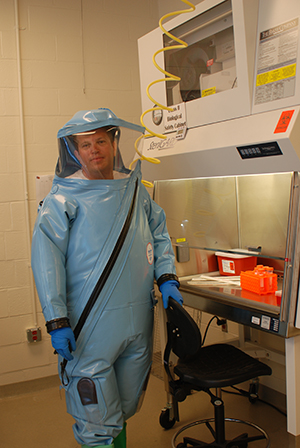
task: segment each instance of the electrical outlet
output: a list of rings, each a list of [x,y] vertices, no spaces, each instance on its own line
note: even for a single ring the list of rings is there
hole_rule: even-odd
[[[223,332],[229,333],[228,332],[228,323],[226,319],[226,322],[224,324],[223,323],[221,327]]]
[[[41,329],[40,327],[36,327],[36,328],[27,329],[26,331],[27,335],[27,339],[29,343],[41,341]]]

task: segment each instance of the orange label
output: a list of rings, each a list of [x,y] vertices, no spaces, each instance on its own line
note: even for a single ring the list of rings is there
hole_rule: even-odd
[[[294,110],[288,110],[290,111],[286,111],[282,112],[276,127],[274,133],[282,133],[286,131],[290,122],[291,119],[294,112]]]

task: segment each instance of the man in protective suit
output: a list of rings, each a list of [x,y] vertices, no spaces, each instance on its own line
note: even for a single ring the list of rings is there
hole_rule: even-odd
[[[164,211],[152,200],[141,182],[140,161],[136,163],[135,169],[131,171],[125,168],[119,149],[121,140],[133,147],[134,139],[128,133],[142,133],[144,128],[117,118],[108,108],[78,112],[58,133],[59,157],[51,191],[44,200],[38,214],[34,229],[32,247],[32,266],[38,293],[51,342],[59,357],[59,374],[66,393],[67,411],[76,419],[73,427],[75,438],[83,447],[99,447],[104,445],[117,448],[126,446],[126,420],[136,412],[144,390],[150,370],[152,351],[153,310],[155,302],[153,294],[153,283],[156,278],[166,309],[170,295],[182,305],[182,296],[178,290],[179,284],[175,271],[174,255],[167,230]]]

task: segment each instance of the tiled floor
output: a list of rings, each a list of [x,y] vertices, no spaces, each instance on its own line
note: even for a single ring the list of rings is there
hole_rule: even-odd
[[[59,384],[57,378],[52,377],[41,381],[29,382],[26,390],[23,384],[16,386],[2,387],[0,391],[0,448],[75,448],[80,446],[73,439],[72,426],[73,420],[65,411],[64,391],[59,391]],[[166,398],[163,381],[155,375],[151,376],[142,410],[128,421],[128,448],[138,448],[171,447],[171,440],[173,435],[182,425],[186,425],[190,421],[212,417],[212,406],[208,396],[204,393],[198,393],[188,397],[180,406],[180,422],[168,431],[163,429],[159,423],[160,410],[165,406]],[[286,418],[274,409],[259,401],[252,405],[247,398],[224,393],[223,398],[226,404],[226,416],[251,421],[262,427],[270,435],[272,448],[293,448],[300,447],[300,437],[295,438],[286,432]],[[265,441],[249,445],[255,448],[266,447]],[[238,433],[243,432],[238,424]]]

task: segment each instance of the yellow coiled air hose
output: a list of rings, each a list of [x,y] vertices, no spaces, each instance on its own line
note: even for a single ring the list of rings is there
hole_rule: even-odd
[[[152,82],[148,85],[146,91],[148,98],[152,101],[155,106],[143,112],[140,118],[141,123],[148,133],[141,136],[136,140],[135,145],[135,149],[139,157],[133,161],[130,165],[130,170],[134,163],[138,160],[145,160],[151,163],[157,164],[161,163],[159,159],[150,157],[143,156],[138,149],[138,144],[142,139],[152,137],[157,137],[162,139],[166,139],[165,135],[156,133],[150,129],[145,125],[143,120],[145,115],[154,111],[159,110],[163,110],[172,111],[173,109],[169,107],[163,105],[159,103],[154,99],[150,96],[149,90],[153,85],[162,82],[176,81],[180,81],[181,78],[172,74],[168,72],[163,69],[157,64],[155,59],[158,54],[165,51],[183,48],[188,46],[188,44],[170,33],[166,31],[162,24],[163,21],[172,16],[190,12],[194,11],[195,7],[192,3],[187,0],[180,0],[184,3],[190,6],[190,9],[182,10],[169,13],[163,16],[159,21],[159,26],[163,32],[170,38],[179,44],[171,46],[162,48],[155,52],[152,58],[153,63],[158,70],[165,75],[165,78],[159,79]],[[147,187],[153,187],[153,183],[143,180],[142,179],[142,183]]]

